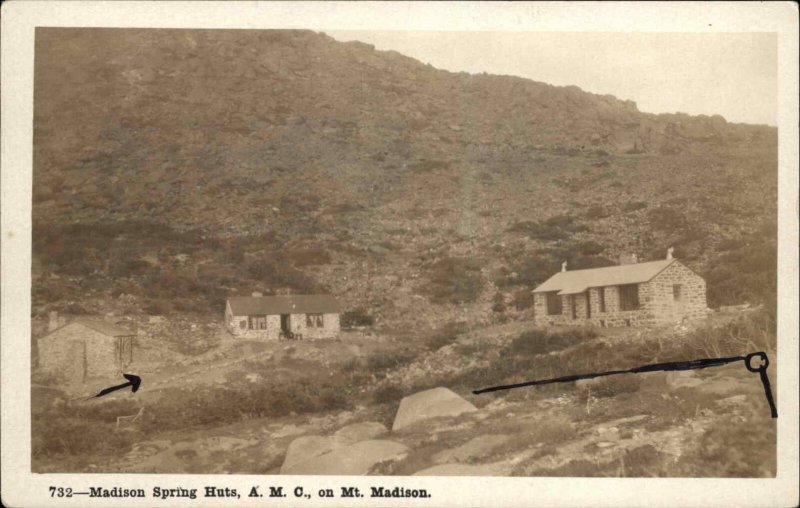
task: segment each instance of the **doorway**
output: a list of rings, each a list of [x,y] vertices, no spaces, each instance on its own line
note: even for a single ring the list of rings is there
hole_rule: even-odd
[[[288,314],[281,314],[280,316],[281,326],[281,330],[284,334],[288,334],[290,331],[290,315]]]

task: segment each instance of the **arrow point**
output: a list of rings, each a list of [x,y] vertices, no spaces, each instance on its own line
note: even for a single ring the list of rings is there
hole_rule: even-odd
[[[141,378],[138,376],[133,374],[129,374],[123,373],[123,377],[129,381],[131,382],[132,388],[132,392],[134,393],[139,389],[141,382]]]

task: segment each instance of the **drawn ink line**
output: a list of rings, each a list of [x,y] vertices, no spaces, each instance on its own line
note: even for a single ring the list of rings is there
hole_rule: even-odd
[[[748,371],[760,374],[760,378],[765,392],[765,396],[769,405],[772,418],[777,418],[777,410],[775,405],[767,372],[769,361],[765,352],[755,352],[748,355],[722,358],[712,358],[684,361],[651,364],[624,370],[616,370],[594,373],[570,375],[554,378],[503,385],[474,390],[473,394],[478,394],[518,388],[576,381],[614,375],[633,373],[635,374],[662,371],[680,371],[700,369],[720,366],[739,361],[744,362]],[[752,365],[755,358],[761,359],[759,365]]]

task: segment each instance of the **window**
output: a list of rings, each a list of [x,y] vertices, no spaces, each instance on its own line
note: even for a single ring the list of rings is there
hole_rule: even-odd
[[[625,311],[636,310],[640,308],[638,289],[638,284],[629,284],[625,285],[618,286],[620,305],[620,310]]]
[[[606,311],[605,289],[604,287],[600,287],[599,289],[598,287],[599,310],[600,313],[605,313]]]
[[[250,316],[250,330],[267,330],[267,323],[266,316]]]
[[[673,294],[673,299],[676,301],[681,301],[682,297],[682,288],[680,284],[675,284],[672,286]]]
[[[562,304],[561,297],[555,292],[546,293],[547,313],[549,315],[558,315],[562,313]]]
[[[306,326],[310,328],[323,328],[323,314],[306,314]]]
[[[241,330],[246,330],[247,326],[247,320],[241,320],[239,324]]]

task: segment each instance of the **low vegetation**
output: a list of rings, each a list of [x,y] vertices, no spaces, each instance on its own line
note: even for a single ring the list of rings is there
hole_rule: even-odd
[[[348,329],[359,327],[363,327],[372,326],[374,323],[374,318],[363,308],[356,308],[358,309],[349,310],[342,313],[340,323],[343,328]]]
[[[429,264],[427,271],[429,282],[421,288],[422,292],[428,295],[431,301],[435,303],[446,303],[461,304],[474,302],[480,294],[483,288],[483,279],[481,273],[481,263],[478,259],[458,257],[447,257]]]
[[[573,234],[579,232],[588,230],[586,226],[576,223],[574,217],[567,215],[556,215],[542,222],[534,222],[528,221],[518,222],[511,226],[508,230],[512,232],[516,232],[525,234],[531,238],[546,241],[566,240]]]

